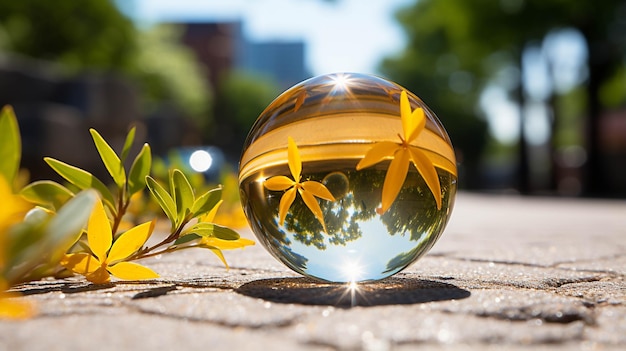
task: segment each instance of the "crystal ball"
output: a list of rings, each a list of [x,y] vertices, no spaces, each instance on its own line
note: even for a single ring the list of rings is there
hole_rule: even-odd
[[[351,73],[338,73],[314,77],[295,85],[276,98],[258,117],[245,142],[239,167],[239,183],[242,205],[251,228],[258,240],[276,258],[297,273],[326,282],[358,282],[379,280],[400,272],[426,253],[439,238],[451,214],[457,187],[457,171],[454,150],[442,123],[421,99],[397,84],[376,76]]]

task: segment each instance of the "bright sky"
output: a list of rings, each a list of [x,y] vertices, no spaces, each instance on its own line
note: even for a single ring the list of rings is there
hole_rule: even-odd
[[[135,0],[130,9],[141,22],[176,21],[214,21],[243,20],[245,35],[251,40],[304,40],[307,45],[307,66],[314,75],[343,71],[367,73],[377,73],[377,67],[382,58],[401,50],[405,43],[405,36],[393,16],[397,9],[413,2],[415,0],[338,0],[334,1],[314,0]],[[128,6],[125,2],[120,1],[121,5]]]

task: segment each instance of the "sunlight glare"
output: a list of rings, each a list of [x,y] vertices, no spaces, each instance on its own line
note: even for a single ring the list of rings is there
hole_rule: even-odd
[[[360,280],[361,280],[361,276],[363,272],[361,265],[357,262],[351,262],[344,263],[343,274],[346,279],[346,281],[350,283],[350,284],[354,284]]]
[[[211,155],[207,151],[203,150],[195,150],[191,155],[189,159],[189,163],[192,169],[197,172],[204,172],[210,169],[213,159]]]
[[[334,86],[333,91],[344,91],[348,90],[349,76],[345,74],[338,74],[331,77]]]

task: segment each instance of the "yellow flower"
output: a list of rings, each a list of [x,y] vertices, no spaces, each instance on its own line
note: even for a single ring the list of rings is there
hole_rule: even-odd
[[[25,215],[33,206],[24,200],[21,196],[13,194],[10,186],[6,180],[0,174],[0,199],[2,199],[2,206],[0,206],[0,235],[4,235],[5,231],[11,226],[21,221]]]
[[[376,143],[356,166],[357,171],[369,167],[388,158],[392,158],[383,185],[381,208],[376,210],[381,214],[387,211],[399,193],[407,175],[410,164],[412,162],[424,180],[434,196],[438,209],[441,208],[442,197],[438,175],[433,163],[421,149],[411,145],[425,128],[426,118],[423,109],[419,107],[412,111],[406,91],[401,91],[400,107],[403,135],[398,134],[400,141],[399,143],[385,141]]]
[[[325,232],[327,232],[322,211],[315,197],[318,197],[330,201],[336,201],[329,190],[321,183],[314,181],[307,181],[301,182],[301,178],[302,164],[299,151],[292,137],[288,137],[288,164],[293,180],[285,176],[275,176],[265,180],[264,185],[268,190],[275,191],[281,191],[286,190],[280,201],[279,208],[279,223],[282,225],[288,211],[296,196],[296,192],[300,194],[304,202],[322,225]]]
[[[255,245],[255,242],[249,239],[243,238],[239,238],[236,240],[225,240],[214,237],[202,237],[198,244],[199,246],[206,247],[213,251],[227,268],[229,268],[224,256],[221,251],[222,250],[245,248],[247,246]],[[205,215],[200,218],[200,222],[204,222],[213,223],[220,206],[223,202],[221,199],[214,207],[214,208]]]
[[[87,236],[88,243],[93,255],[88,253],[78,253],[65,255],[61,262],[64,267],[84,276],[90,281],[97,284],[105,283],[110,281],[110,275],[126,280],[140,280],[157,278],[158,274],[148,268],[138,264],[123,261],[142,247],[154,229],[155,221],[147,222],[130,229],[123,234],[113,243],[111,226],[101,201],[97,201],[94,209],[88,221]]]

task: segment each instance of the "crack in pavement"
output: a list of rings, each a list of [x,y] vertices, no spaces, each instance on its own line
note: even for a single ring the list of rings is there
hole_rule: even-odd
[[[124,306],[137,313],[161,317],[171,319],[197,323],[208,324],[229,328],[242,328],[252,330],[257,330],[271,328],[282,329],[296,324],[299,316],[295,316],[291,318],[284,318],[279,320],[259,323],[255,324],[248,324],[237,322],[232,322],[225,319],[212,318],[208,317],[200,317],[191,315],[173,314],[156,310],[148,309],[144,308],[141,306],[130,303],[124,303]]]
[[[473,258],[468,258],[453,256],[449,253],[442,253],[435,255],[430,255],[436,257],[442,257],[455,260],[482,263],[489,263],[507,265],[516,265],[535,268],[554,268],[566,270],[578,270],[573,268],[559,267],[560,265],[576,263],[582,263],[615,259],[626,257],[626,254],[620,254],[604,256],[581,260],[560,261],[549,264],[545,264],[531,263],[519,261],[513,261],[489,259]],[[610,272],[613,274],[622,275],[614,272]]]
[[[558,309],[552,310],[549,305],[547,309],[541,305],[532,305],[517,307],[510,307],[495,311],[484,311],[471,314],[480,317],[489,317],[501,320],[514,321],[526,321],[538,319],[544,322],[549,323],[567,324],[578,321],[582,321],[586,325],[596,325],[595,317],[592,313],[587,311],[588,308],[581,309],[574,308]]]

